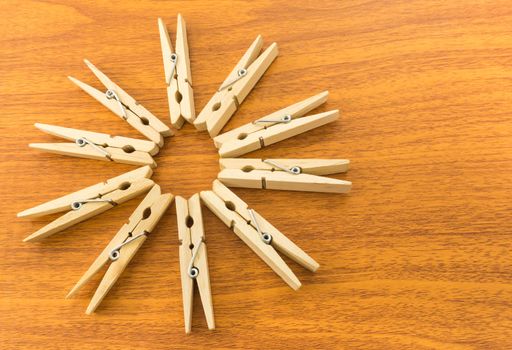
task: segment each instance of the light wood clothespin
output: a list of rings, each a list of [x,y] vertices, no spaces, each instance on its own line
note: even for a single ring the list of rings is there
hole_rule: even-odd
[[[45,124],[36,123],[35,127],[49,134],[69,140],[75,141],[72,143],[30,143],[29,147],[53,153],[84,158],[95,159],[135,165],[149,165],[154,168],[157,165],[152,156],[158,153],[159,149],[157,145],[152,141],[129,138],[88,131]]]
[[[296,291],[301,285],[299,280],[275,250],[279,250],[288,257],[307,269],[314,272],[318,269],[319,264],[272,225],[254,210],[248,208],[247,204],[226,187],[220,181],[214,180],[212,191],[202,191],[200,194],[201,198],[206,205],[226,226],[230,227],[241,240],[246,244],[277,274],[292,288]]]
[[[161,194],[161,190],[159,185],[154,185],[146,196],[130,217],[128,223],[124,224],[118,232],[68,294],[66,298],[71,297],[99,271],[105,265],[110,261],[112,261],[99,285],[86,310],[86,314],[90,314],[94,312],[121,275],[129,263],[146,239],[148,234],[150,234],[172,201],[173,195],[169,193],[165,194]]]
[[[102,92],[88,85],[73,77],[67,76],[71,81],[114,113],[126,121],[133,127],[150,140],[156,143],[160,148],[164,144],[163,137],[172,136],[172,130],[166,125],[122,89],[97,68],[92,63],[85,59],[84,62],[106,88],[106,92]]]
[[[194,280],[196,280],[208,327],[211,330],[215,329],[213,306],[210,284],[207,254],[202,217],[201,207],[199,194],[195,194],[188,200],[182,197],[177,196],[175,200],[177,217],[179,239],[180,243],[179,251],[183,304],[185,327],[186,333],[190,333],[192,324],[193,296]]]
[[[259,54],[263,45],[263,40],[260,34],[255,40],[235,67],[195,120],[194,125],[200,130],[207,130],[212,137],[217,135],[235,112],[240,104],[241,104],[270,65],[278,55],[278,47],[276,43],[272,43],[260,56]]]
[[[162,19],[158,19],[159,30],[167,89],[171,123],[176,128],[181,128],[185,120],[191,124],[195,119],[195,111],[189,55],[186,27],[185,22],[181,14],[178,14],[176,37],[176,49],[174,52],[169,34]]]
[[[327,90],[317,95],[278,111],[216,137],[214,141],[219,150],[220,157],[236,157],[262,148],[332,122],[339,118],[339,110],[333,110],[313,115],[306,116],[304,115],[326,101],[328,94]]]
[[[29,236],[24,239],[24,242],[40,240],[104,212],[139,195],[148,191],[153,186],[154,182],[150,179],[153,171],[149,166],[145,166],[108,180],[61,197],[21,212],[16,215],[19,217],[34,217],[67,211],[66,213]]]
[[[334,179],[318,175],[328,175],[347,171],[349,166],[349,160],[340,159],[237,159],[226,159],[219,159],[221,170],[217,178],[228,187],[238,187],[281,190],[318,192],[347,193],[351,188],[351,182],[343,180]]]

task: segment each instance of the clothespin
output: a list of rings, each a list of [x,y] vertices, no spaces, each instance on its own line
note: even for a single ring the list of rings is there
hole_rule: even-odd
[[[214,180],[212,191],[202,191],[200,194],[201,198],[206,205],[226,226],[230,227],[241,240],[246,244],[277,274],[292,288],[296,290],[302,285],[298,279],[276,251],[278,250],[307,269],[314,272],[320,265],[254,210],[248,208],[247,204],[226,187],[220,181]]]
[[[260,34],[252,44],[241,59],[216,92],[198,116],[194,123],[197,129],[202,130],[207,130],[212,137],[217,135],[235,112],[273,61],[278,56],[278,47],[276,43],[272,43],[260,56],[259,54],[263,45],[263,40]]]
[[[173,195],[169,193],[165,194],[161,194],[160,186],[155,184],[146,196],[130,217],[128,223],[124,224],[118,232],[68,294],[66,298],[71,297],[99,271],[105,265],[110,261],[111,262],[106,272],[88,306],[85,314],[90,314],[94,312],[118,279],[129,263],[163,215],[165,211],[172,201]]]
[[[75,141],[72,143],[30,143],[29,147],[53,153],[84,158],[95,159],[135,165],[149,165],[154,168],[156,163],[151,156],[158,153],[159,149],[155,143],[150,141],[110,135],[106,134],[45,124],[36,123],[35,127],[49,134],[69,140]]]
[[[192,322],[193,296],[194,280],[196,280],[208,327],[211,330],[215,329],[213,307],[210,284],[206,245],[205,240],[199,194],[195,194],[187,201],[185,198],[177,196],[175,200],[177,217],[179,239],[180,243],[179,251],[183,304],[185,327],[186,333],[190,333]]]
[[[114,113],[126,121],[151,141],[155,142],[160,148],[164,144],[163,137],[172,136],[170,128],[161,121],[122,89],[97,68],[92,63],[85,59],[85,63],[107,89],[106,92],[102,92],[82,82],[74,77],[68,76],[71,81]]]
[[[108,180],[61,197],[21,212],[16,215],[19,217],[34,217],[67,211],[66,213],[29,236],[24,239],[24,242],[32,241],[36,241],[54,234],[92,217],[102,213],[141,194],[146,192],[152,187],[154,183],[150,178],[152,174],[152,170],[149,166],[145,166]]]
[[[164,23],[160,17],[158,20],[159,29],[167,89],[171,123],[176,128],[180,129],[186,119],[191,124],[195,118],[195,111],[193,91],[186,27],[184,19],[178,14],[176,37],[176,49],[174,52],[168,32]]]
[[[219,148],[219,155],[222,157],[236,157],[278,142],[313,129],[334,121],[339,118],[339,110],[333,110],[313,115],[305,116],[309,111],[326,101],[328,94],[327,90],[317,95],[280,110],[264,117],[218,136],[214,140],[215,145]]]
[[[223,184],[229,187],[238,187],[283,190],[300,191],[346,193],[351,189],[352,182],[320,176],[344,172],[348,171],[349,160],[341,159],[228,159],[219,159],[221,170],[217,177]]]

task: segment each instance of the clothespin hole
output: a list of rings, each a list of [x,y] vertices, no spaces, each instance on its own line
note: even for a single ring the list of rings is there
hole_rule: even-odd
[[[219,102],[215,103],[212,107],[212,111],[216,111],[220,109],[221,105],[221,104],[222,103]]]
[[[241,140],[243,140],[249,135],[245,133],[242,133],[238,135],[238,139]]]
[[[147,118],[143,117],[140,118],[140,119],[143,125],[149,125],[149,120]]]
[[[192,242],[189,246],[189,249],[193,250],[192,249],[194,248],[194,244]]]
[[[230,201],[226,201],[225,204],[226,208],[227,208],[232,211],[235,211],[236,209],[235,205],[234,203]]]
[[[142,220],[149,218],[151,214],[151,208],[149,207],[145,209],[142,216]]]
[[[133,153],[135,150],[136,149],[132,146],[130,145],[126,145],[122,147],[123,151],[126,153]]]
[[[127,182],[124,182],[119,185],[119,189],[125,191],[123,190],[127,190],[129,187],[130,189],[131,183]]]
[[[247,173],[253,171],[254,169],[254,167],[250,166],[246,166],[241,169],[242,171]]]
[[[181,102],[182,98],[182,94],[178,91],[176,91],[175,96],[175,98],[178,103]]]
[[[229,86],[228,91],[231,91],[232,89],[232,87],[230,87]]]
[[[190,216],[187,216],[186,221],[186,225],[189,229],[190,228],[193,226],[194,222],[193,218],[189,215]]]

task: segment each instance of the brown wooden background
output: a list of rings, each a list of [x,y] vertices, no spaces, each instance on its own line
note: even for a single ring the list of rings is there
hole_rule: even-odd
[[[105,1],[81,5],[63,1],[2,1],[0,32],[1,169],[0,302],[0,347],[4,349],[140,349],[199,348],[482,349],[512,348],[511,174],[512,168],[512,8],[509,1],[350,1],[181,2]],[[81,61],[88,58],[162,120],[168,121],[166,96],[156,18],[162,15],[174,39],[177,12],[184,14],[188,27],[196,105],[198,112],[259,32],[267,44],[277,41],[281,54],[225,129],[233,128],[328,88],[331,98],[320,110],[338,108],[343,112],[340,121],[247,156],[261,157],[295,157],[348,158],[353,162],[349,174],[338,176],[354,182],[350,195],[338,195],[252,190],[234,191],[322,264],[315,275],[290,262],[304,286],[294,293],[227,228],[205,208],[204,212],[217,330],[207,331],[200,303],[196,297],[192,335],[184,336],[174,205],[92,318],[83,313],[102,274],[70,301],[63,297],[129,216],[140,200],[132,201],[37,244],[23,244],[20,240],[53,219],[21,220],[14,217],[18,211],[133,169],[129,166],[40,153],[27,147],[30,142],[60,141],[34,129],[33,122],[43,122],[139,138],[139,134],[66,80],[70,74],[99,88],[99,84]],[[188,125],[167,142],[160,154],[154,179],[168,192],[187,196],[209,187],[218,170],[216,151],[209,137]]]

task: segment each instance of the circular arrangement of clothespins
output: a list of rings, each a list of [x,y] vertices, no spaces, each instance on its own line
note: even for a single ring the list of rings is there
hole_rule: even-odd
[[[261,159],[235,158],[332,122],[338,118],[340,112],[336,110],[307,115],[329,98],[327,90],[230,131],[219,133],[278,55],[278,47],[275,42],[262,52],[263,38],[258,36],[196,118],[186,28],[182,15],[178,15],[175,46],[174,50],[166,27],[162,20],[158,20],[170,114],[170,123],[179,130],[185,122],[193,124],[198,130],[208,132],[218,150],[221,169],[211,188],[196,194],[187,199],[167,193],[162,195],[160,186],[150,179],[157,164],[153,158],[164,144],[164,138],[174,135],[170,128],[111,80],[88,60],[84,62],[105,87],[104,93],[72,77],[70,80],[147,138],[143,140],[52,125],[36,123],[37,128],[52,135],[71,141],[67,143],[31,143],[30,147],[49,152],[70,156],[137,165],[139,168],[18,213],[18,217],[33,217],[56,213],[64,214],[24,239],[25,243],[37,241],[59,232],[145,193],[145,197],[122,227],[68,294],[72,296],[105,265],[109,266],[86,310],[87,315],[95,311],[172,202],[175,199],[180,247],[179,252],[185,328],[188,334],[191,330],[194,280],[196,280],[209,329],[215,329],[201,202],[223,222],[279,276],[296,291],[302,284],[277,252],[279,251],[310,271],[317,271],[319,264],[227,187],[241,187],[259,189],[345,193],[351,189],[351,182],[327,177],[324,175],[346,172],[350,162],[345,159]]]

